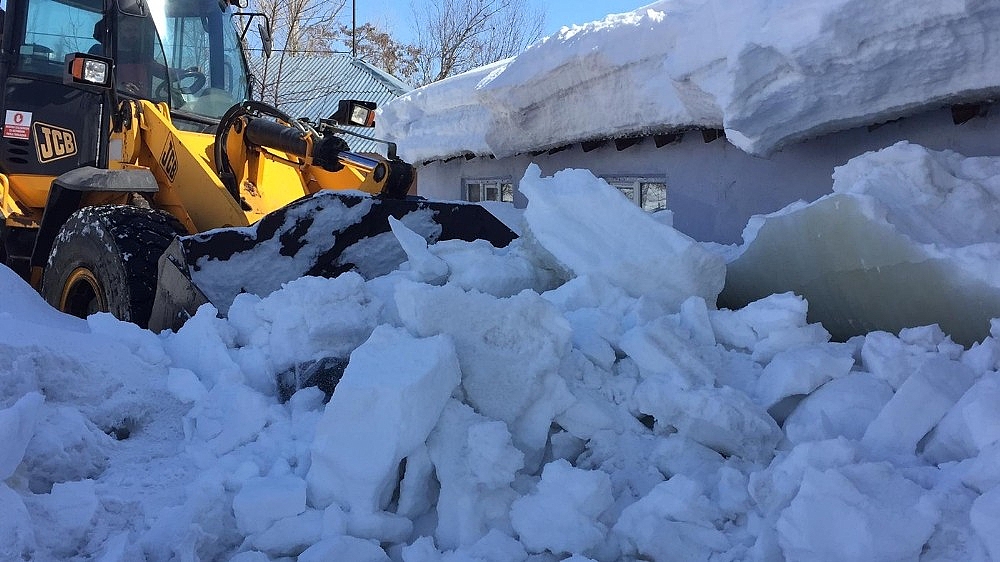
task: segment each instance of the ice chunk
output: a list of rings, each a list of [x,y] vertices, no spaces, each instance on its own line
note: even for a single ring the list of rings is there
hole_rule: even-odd
[[[304,277],[286,283],[282,289],[262,299],[247,293],[236,298],[229,312],[230,323],[236,330],[236,343],[265,353],[274,370],[279,372],[297,364],[325,357],[346,357],[367,339],[378,323],[383,303],[368,290],[363,278],[355,272],[347,272],[334,278]]]
[[[530,552],[542,552],[582,554],[601,543],[607,531],[607,527],[597,519],[601,513],[612,505],[613,501],[610,478],[605,472],[575,468],[562,459],[546,464],[536,490],[532,493],[516,500],[511,507],[511,522],[521,541]]]
[[[679,327],[674,319],[667,317],[661,317],[651,323],[635,328],[623,334],[618,346],[635,361],[641,371],[660,374],[668,379],[679,388],[686,389],[712,386],[715,382],[715,366],[719,359],[692,341],[688,333]]]
[[[805,473],[811,470],[823,471],[856,463],[859,457],[858,445],[842,438],[818,442],[810,442],[798,445],[789,452],[779,454],[764,471],[755,472],[750,475],[750,495],[764,515],[768,517],[775,516],[788,505],[798,492]]]
[[[697,483],[692,479],[678,475],[658,485],[645,496],[624,510],[614,527],[614,533],[621,538],[626,553],[654,560],[709,560],[716,554],[727,551],[730,546],[729,540],[716,526],[716,521],[721,519],[721,513],[702,492]]]
[[[757,383],[756,399],[766,408],[770,408],[786,397],[802,394],[808,394],[830,380],[844,376],[850,371],[854,364],[850,349],[844,346],[822,345],[813,345],[796,348],[779,353],[765,366]]]
[[[940,514],[921,500],[923,490],[916,484],[904,478],[887,463],[855,465],[827,470],[806,469],[798,494],[782,513],[777,523],[780,544],[786,559],[839,562],[852,561],[918,559],[923,546],[931,535]]]
[[[743,253],[728,264],[726,286],[719,301],[732,308],[769,294],[790,290],[802,295],[810,302],[810,318],[821,322],[839,340],[876,329],[895,333],[907,327],[937,324],[957,342],[968,346],[988,335],[990,319],[1000,315],[1000,287],[996,266],[1000,252],[1000,237],[992,220],[978,211],[995,207],[1000,199],[1000,186],[992,179],[1000,168],[1000,159],[967,159],[950,152],[934,152],[903,142],[883,150],[857,157],[835,171],[834,193],[803,207],[788,208],[769,215],[753,239],[745,240]]]
[[[1000,487],[996,487],[983,494],[974,501],[970,513],[971,525],[985,545],[992,560],[1000,559],[1000,534],[996,533],[1000,525]]]
[[[440,487],[437,503],[438,524],[435,534],[438,544],[445,548],[452,549],[472,544],[481,538],[491,529],[510,530],[509,514],[510,506],[516,495],[511,486],[519,469],[523,467],[523,454],[512,445],[509,431],[503,423],[485,418],[466,405],[453,400],[446,406],[438,424],[428,440],[429,451]]]
[[[377,542],[348,536],[342,536],[334,538],[325,539],[311,546],[299,555],[297,559],[298,562],[327,562],[332,561],[371,562],[392,562],[389,557]]]
[[[254,477],[245,482],[233,499],[233,511],[238,529],[245,534],[261,533],[267,529],[275,522],[281,519],[298,515],[306,511],[306,483],[299,477],[292,475],[276,475],[263,477]]]
[[[44,541],[57,556],[69,558],[78,553],[81,541],[85,541],[87,534],[93,527],[98,516],[100,504],[96,491],[96,485],[92,479],[70,482],[62,482],[54,484],[50,493],[37,496],[33,498],[44,510],[48,525],[61,531],[58,533],[46,534]]]
[[[502,299],[476,292],[466,292],[454,286],[435,287],[402,283],[397,290],[396,301],[401,319],[410,330],[420,336],[446,334],[454,341],[462,371],[462,387],[470,405],[486,416],[508,422],[516,445],[526,451],[539,451],[544,447],[551,421],[558,411],[549,413],[529,411],[535,403],[544,409],[553,405],[563,410],[570,404],[561,404],[565,396],[551,379],[556,378],[561,358],[569,352],[571,337],[569,324],[553,305],[536,294],[526,291],[512,297]],[[529,422],[525,425],[517,425],[521,421]],[[552,396],[556,392],[563,396]]]
[[[205,399],[195,405],[185,419],[186,425],[185,429],[199,444],[217,455],[221,455],[231,451],[237,447],[254,439],[270,420],[269,404],[260,393],[254,391],[243,384],[224,382],[214,386]]]
[[[869,373],[857,372],[828,382],[804,398],[786,419],[783,426],[787,438],[794,444],[810,441],[819,441],[841,437],[853,440],[860,440],[870,424],[878,415],[893,395],[892,388],[886,383]]]
[[[862,439],[863,444],[878,451],[905,454],[915,454],[917,444],[942,418],[975,381],[975,373],[962,363],[945,359],[928,359],[919,370],[907,379],[867,429]]]
[[[781,432],[773,418],[741,392],[728,387],[685,390],[652,378],[644,381],[637,387],[634,399],[639,412],[654,416],[658,423],[674,427],[682,435],[726,455],[736,455],[755,462],[767,461],[774,453],[774,449],[781,438]]]
[[[414,280],[434,284],[443,283],[450,271],[447,263],[430,252],[427,248],[427,239],[409,229],[400,221],[391,215],[388,219],[392,232],[396,237],[408,258],[408,270]]]
[[[959,460],[976,456],[986,447],[1000,440],[1000,410],[996,407],[1000,402],[1000,373],[991,372],[979,379],[948,412],[929,436],[923,450],[924,457],[935,464]]]
[[[3,523],[0,527],[0,559],[11,560],[31,560],[37,548],[34,526],[28,511],[21,497],[4,482],[0,480],[0,513],[4,514]]]
[[[828,342],[830,336],[822,326],[808,323],[807,318],[808,303],[800,296],[787,292],[770,295],[750,303],[738,310],[723,309],[709,312],[709,318],[718,342],[729,347],[750,350],[755,361],[767,363],[779,352],[808,344]]]
[[[44,398],[40,393],[32,392],[23,396],[12,406],[0,411],[0,443],[4,444],[0,451],[0,482],[10,477],[23,459],[27,446],[35,431],[35,427]]]
[[[651,296],[662,301],[675,312],[688,297],[699,296],[711,303],[715,302],[724,282],[725,268],[721,257],[704,249],[691,238],[655,220],[609,185],[586,170],[564,170],[549,178],[542,178],[538,165],[530,164],[518,188],[530,199],[525,214],[527,228],[535,239],[566,268],[576,274],[607,278],[634,297]],[[584,192],[589,204],[584,206],[577,204]]]
[[[324,508],[335,501],[350,508],[352,515],[362,516],[384,510],[395,487],[399,462],[422,444],[436,423],[447,401],[461,378],[453,344],[445,337],[417,339],[400,329],[382,326],[374,331],[368,341],[352,353],[350,362],[320,421],[312,446],[312,461],[307,478],[311,505]]]
[[[252,537],[250,541],[255,548],[273,557],[292,556],[300,554],[310,546],[320,541],[322,537],[322,528],[323,512],[315,510],[308,510],[298,515],[283,518],[276,521],[265,530]]]

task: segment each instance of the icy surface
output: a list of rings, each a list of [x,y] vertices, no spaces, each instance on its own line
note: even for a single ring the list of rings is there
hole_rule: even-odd
[[[568,27],[537,42],[519,56],[414,90],[382,108],[377,134],[399,143],[401,157],[415,163],[469,152],[500,157],[597,138],[614,138],[697,127],[724,128],[727,140],[751,154],[766,154],[787,143],[828,132],[890,120],[922,107],[995,97],[1000,90],[1000,79],[994,70],[1000,58],[1000,6],[993,2],[946,2],[894,0],[874,4],[866,0],[802,0],[791,5],[771,0],[754,0],[736,3],[720,0],[661,0],[627,14],[609,15],[605,20]]]

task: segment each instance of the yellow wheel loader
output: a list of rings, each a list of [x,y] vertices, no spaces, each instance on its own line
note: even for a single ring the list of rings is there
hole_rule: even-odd
[[[101,310],[154,330],[177,329],[202,303],[213,303],[223,314],[239,292],[265,294],[302,275],[334,276],[352,269],[370,277],[390,271],[406,258],[390,234],[388,216],[396,217],[428,239],[484,239],[503,247],[516,236],[481,206],[427,201],[408,194],[414,181],[413,167],[395,157],[395,147],[387,143],[386,155],[353,153],[344,138],[344,125],[371,126],[374,104],[346,100],[332,117],[297,119],[252,98],[244,38],[254,14],[241,12],[241,0],[8,0],[0,42],[3,130],[0,140],[0,260],[27,280],[56,308],[81,317]],[[266,45],[270,34],[259,25]]]

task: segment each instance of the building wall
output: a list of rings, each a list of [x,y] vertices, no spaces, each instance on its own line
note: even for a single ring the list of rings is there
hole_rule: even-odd
[[[807,140],[787,147],[765,158],[748,155],[722,139],[706,142],[700,131],[687,131],[680,141],[657,148],[651,138],[619,151],[612,142],[585,153],[579,143],[553,154],[523,155],[500,159],[480,158],[458,158],[443,162],[433,162],[418,168],[418,193],[428,198],[454,200],[462,198],[462,179],[508,177],[517,182],[531,162],[537,163],[546,177],[566,168],[585,168],[600,176],[663,176],[667,185],[667,206],[673,212],[675,228],[699,240],[728,244],[740,242],[742,230],[751,216],[775,211],[797,200],[811,201],[832,192],[832,170],[858,155],[905,140],[937,150],[954,150],[967,156],[1000,155],[1000,105],[983,106],[991,111],[958,125],[954,125],[951,109],[945,108],[872,127],[862,127]],[[522,194],[515,192],[515,206],[524,207],[527,202]]]

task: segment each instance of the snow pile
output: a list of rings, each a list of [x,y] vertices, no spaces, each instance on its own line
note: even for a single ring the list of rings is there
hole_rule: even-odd
[[[1000,557],[996,515],[1000,502],[1000,323],[979,343],[964,349],[935,326],[869,334],[836,344],[822,326],[807,322],[807,301],[790,293],[766,296],[739,310],[714,309],[723,270],[698,244],[644,214],[609,186],[577,171],[543,179],[533,170],[522,183],[530,198],[521,238],[506,248],[450,240],[427,247],[394,224],[409,260],[393,273],[366,281],[358,275],[300,279],[267,296],[239,295],[225,320],[208,304],[176,333],[152,334],[99,313],[84,322],[54,314],[9,270],[0,267],[0,290],[17,298],[0,300],[0,513],[0,558],[44,560],[335,560],[427,562],[453,561],[777,560],[987,560]],[[340,382],[328,403],[321,388],[303,386],[282,402],[280,381],[296,381],[297,360],[322,383]]]
[[[958,342],[968,346],[988,336],[991,319],[1000,315],[1000,231],[994,212],[1000,205],[1000,157],[967,158],[951,151],[937,152],[904,141],[880,151],[862,155],[835,169],[833,193],[807,205],[796,203],[765,217],[754,217],[745,232],[741,255],[730,262],[722,301],[732,308],[781,290],[792,290],[808,299],[812,317],[821,319],[833,334],[841,338],[871,330],[898,331],[905,327],[937,323]]]
[[[729,141],[747,152],[763,155],[798,139],[892,119],[933,103],[943,104],[990,98],[1000,92],[1000,83],[994,70],[1000,59],[1000,6],[992,2],[950,2],[894,0],[874,4],[866,0],[804,0],[793,4],[763,0],[735,3],[722,0],[662,0],[637,10],[580,26],[565,27],[557,34],[541,40],[516,57],[420,88],[384,106],[378,120],[378,135],[398,143],[401,157],[413,163],[468,153],[501,157],[590,139],[629,136],[696,127],[724,128]]]

